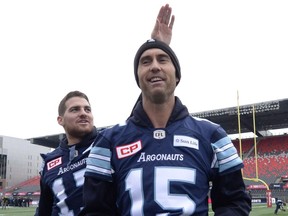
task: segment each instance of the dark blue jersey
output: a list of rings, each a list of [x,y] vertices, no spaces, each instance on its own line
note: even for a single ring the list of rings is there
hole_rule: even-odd
[[[124,124],[117,125],[99,134],[87,160],[87,168],[85,174],[84,198],[87,205],[81,215],[102,215],[107,207],[106,215],[136,216],[153,215],[207,215],[208,209],[208,195],[210,187],[209,183],[221,178],[225,179],[227,175],[233,174],[234,179],[229,179],[232,189],[235,180],[238,192],[233,199],[247,203],[245,211],[249,212],[249,201],[240,171],[243,165],[232,142],[225,132],[219,125],[203,119],[195,118],[189,115],[188,111],[177,97],[175,106],[166,128],[153,128],[141,105],[136,107],[132,117]],[[109,188],[110,197],[105,203],[102,199],[106,200],[104,187]],[[116,204],[109,207],[106,202],[112,202],[114,198]],[[224,205],[218,200],[218,196],[214,196],[218,205]],[[234,203],[230,215],[239,215],[233,209]],[[112,212],[107,208],[116,209],[118,212]],[[221,193],[226,193],[224,188],[220,188]],[[93,196],[91,189],[98,192]],[[222,197],[224,201],[228,197]]]
[[[43,159],[43,167],[41,173],[41,178],[40,182],[41,192],[38,209],[36,215],[43,216],[54,216],[58,215],[73,216],[77,216],[83,206],[82,196],[84,179],[84,173],[86,165],[86,160],[97,134],[96,128],[94,128],[93,132],[89,134],[79,143],[72,146],[68,146],[66,138],[62,140],[59,147],[52,152],[45,155],[41,155]]]

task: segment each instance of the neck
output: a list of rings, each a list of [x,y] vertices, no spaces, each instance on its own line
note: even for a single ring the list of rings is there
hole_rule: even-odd
[[[74,137],[70,135],[67,134],[67,137],[68,145],[73,145],[78,143],[81,142],[81,139],[76,137]]]
[[[150,120],[155,128],[165,128],[167,124],[173,110],[175,103],[175,97],[173,96],[174,97],[170,96],[165,102],[161,104],[156,104],[148,100],[143,99],[143,107]]]

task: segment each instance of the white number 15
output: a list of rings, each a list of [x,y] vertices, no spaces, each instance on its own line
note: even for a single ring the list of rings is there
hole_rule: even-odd
[[[193,184],[195,184],[196,176],[195,169],[168,167],[155,167],[154,194],[155,202],[164,210],[170,210],[183,209],[183,215],[191,215],[195,210],[195,204],[193,200],[186,194],[170,194],[170,182],[183,182]],[[130,171],[126,178],[126,191],[129,191],[131,200],[131,216],[144,216],[143,209],[144,198],[143,183],[143,172],[142,167],[138,169],[134,169]],[[157,216],[164,216],[169,214],[164,213],[162,214],[157,214]]]

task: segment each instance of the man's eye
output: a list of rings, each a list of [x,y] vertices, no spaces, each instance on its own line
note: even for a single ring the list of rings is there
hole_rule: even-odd
[[[144,65],[148,64],[150,62],[147,60],[143,60],[142,63]]]
[[[150,63],[151,63],[152,60],[151,59],[147,57],[148,58],[144,58],[141,60],[141,64],[146,65]]]
[[[160,62],[164,62],[168,61],[168,58],[167,57],[163,57],[159,59]]]

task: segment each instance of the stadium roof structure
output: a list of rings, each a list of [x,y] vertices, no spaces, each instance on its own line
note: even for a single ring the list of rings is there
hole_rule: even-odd
[[[243,133],[250,132],[255,133],[258,137],[262,137],[266,135],[269,130],[281,129],[288,128],[288,99],[284,99],[280,100],[276,100],[265,102],[240,106],[201,112],[195,113],[190,114],[195,117],[205,118],[209,120],[219,124],[225,129],[228,134],[236,134],[240,132]]]
[[[229,134],[236,134],[240,132],[243,133],[250,132],[255,133],[258,137],[262,137],[267,135],[270,130],[288,128],[288,97],[287,99],[283,99],[264,102],[240,106],[238,107],[232,107],[201,112],[193,113],[190,114],[195,117],[204,118],[216,123],[220,124],[225,130]],[[41,137],[37,137],[29,139],[31,143],[53,148],[57,147],[59,144],[59,140],[63,138],[64,134],[58,134],[54,135],[50,135]],[[100,130],[106,127],[96,128]]]

